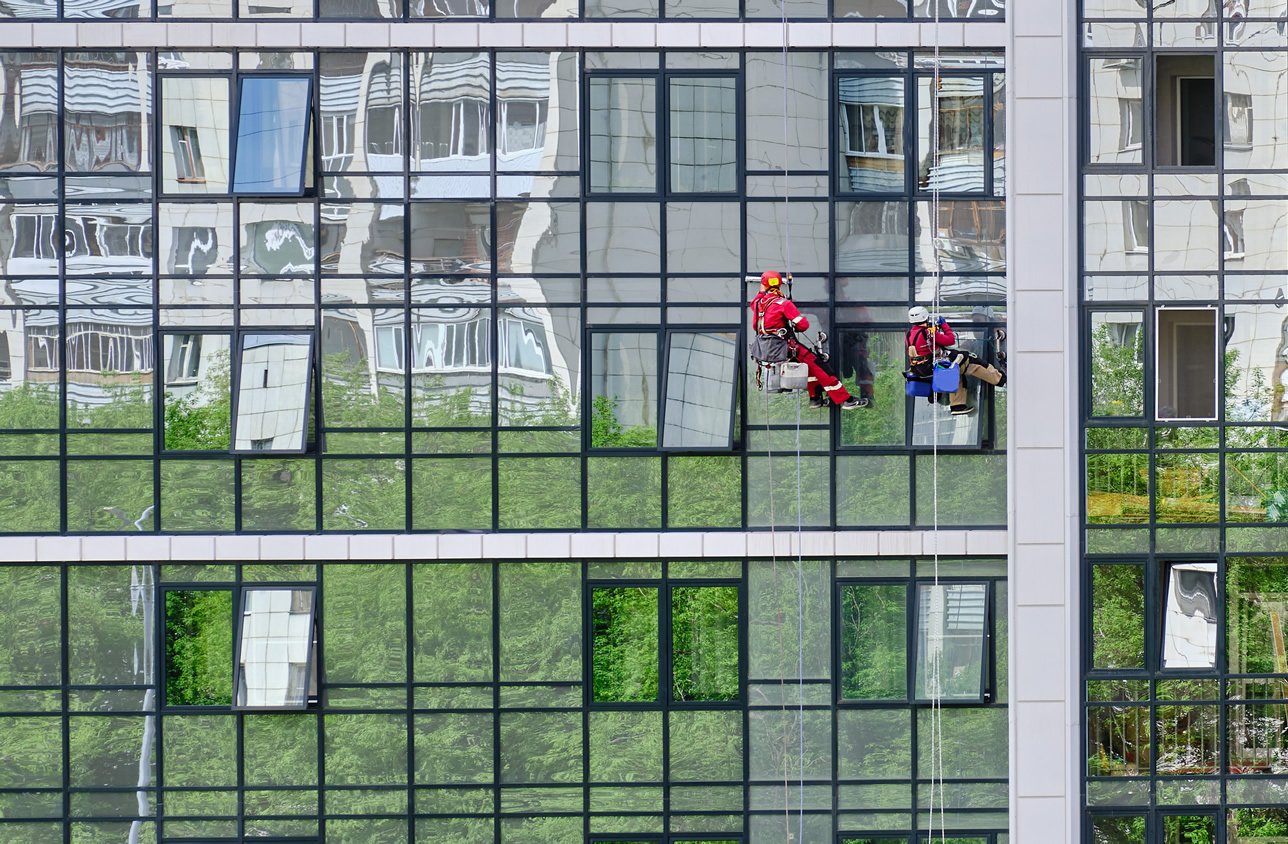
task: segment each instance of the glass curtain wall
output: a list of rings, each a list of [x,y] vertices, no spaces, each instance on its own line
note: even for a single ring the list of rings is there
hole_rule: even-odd
[[[1005,391],[966,378],[968,417],[904,395],[906,310],[915,303],[938,309],[956,328],[961,349],[1005,367],[1004,69],[996,53],[945,53],[945,84],[932,93],[928,53],[790,51],[789,148],[762,127],[783,125],[782,53],[654,51],[80,52],[0,51],[5,133],[0,159],[0,497],[9,504],[3,533],[750,529],[797,521],[806,528],[932,526],[933,432],[939,430],[940,526],[995,527],[1005,524]],[[795,302],[827,339],[831,361],[851,393],[873,400],[861,413],[801,409],[799,513],[796,465],[797,396],[761,393],[746,354],[746,304],[763,269],[791,270]],[[1164,324],[1179,337],[1217,319],[1211,310],[1178,310]],[[1260,199],[1244,197],[1246,242],[1253,248]],[[1257,304],[1234,330],[1259,331]]]
[[[1288,77],[1288,53],[1278,35],[1275,4],[1147,4],[1133,0],[1087,0],[1083,3],[1081,232],[1085,538],[1084,542],[1085,816],[1088,837],[1107,842],[1255,842],[1288,832],[1288,820],[1275,784],[1282,771],[1275,716],[1284,664],[1275,598],[1288,540],[1280,484],[1285,328],[1281,300],[1285,262],[1283,210],[1288,207],[1276,90]]]
[[[266,840],[366,844],[445,841],[556,844],[627,840],[744,842],[870,840],[916,844],[944,823],[957,841],[1007,844],[1007,654],[1005,560],[940,558],[937,589],[932,559],[886,558],[879,560],[769,560],[260,564],[0,566],[0,751],[9,762],[0,773],[0,841],[10,844],[57,840],[118,842]],[[943,678],[974,678],[969,698],[945,688],[941,744],[919,687],[936,659]],[[941,760],[943,780],[931,790],[932,760]]]

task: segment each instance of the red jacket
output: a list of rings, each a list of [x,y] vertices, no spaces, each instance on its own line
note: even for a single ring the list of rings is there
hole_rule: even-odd
[[[787,327],[797,331],[807,330],[810,324],[791,301],[782,296],[778,291],[762,290],[752,301],[749,306],[753,319],[753,329],[756,334],[765,334],[774,333],[777,329]]]
[[[930,359],[931,351],[930,323],[925,323],[912,326],[906,334],[906,344],[909,350],[910,363],[915,366]],[[945,321],[939,325],[934,332],[933,343],[938,350],[955,345],[956,340],[954,332]]]

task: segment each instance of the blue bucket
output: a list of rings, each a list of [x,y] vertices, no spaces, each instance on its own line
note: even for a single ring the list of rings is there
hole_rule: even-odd
[[[906,395],[917,397],[928,397],[932,394],[931,384],[925,381],[913,380],[907,380],[905,388]]]
[[[946,361],[941,361],[936,364],[933,373],[931,387],[935,393],[953,393],[959,388],[960,380],[960,369],[956,364]]]

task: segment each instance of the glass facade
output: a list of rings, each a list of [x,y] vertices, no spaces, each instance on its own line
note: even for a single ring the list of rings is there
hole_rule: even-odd
[[[0,565],[0,803],[0,843],[260,840],[368,844],[416,842],[570,844],[592,841],[835,841],[925,841],[932,824],[961,842],[1007,842],[1007,594],[1004,559],[878,559],[632,561]],[[942,743],[934,742],[933,708],[923,698],[927,683],[943,683]],[[932,765],[942,764],[942,788],[931,800]]]
[[[1084,2],[1082,31],[1081,312],[1084,509],[1084,819],[1086,838],[1098,842],[1255,842],[1285,835],[1288,825],[1280,782],[1285,769],[1280,737],[1284,663],[1278,603],[1288,544],[1279,480],[1282,456],[1285,329],[1281,288],[1286,264],[1282,209],[1288,208],[1276,92],[1288,76],[1288,57],[1275,4]]]
[[[929,527],[937,521],[930,491],[940,483],[939,526],[998,527],[1005,525],[1006,392],[968,378],[970,416],[904,396],[906,308],[935,301],[931,272],[937,255],[944,269],[937,300],[965,348],[993,362],[1005,355],[1005,73],[999,53],[946,51],[944,83],[932,92],[929,52],[794,50],[787,54],[790,96],[783,126],[783,54],[776,51],[66,51],[0,51],[0,499],[7,503],[1,532],[48,533],[754,529],[798,521],[805,528]],[[797,407],[796,396],[759,393],[745,355],[747,274],[791,269],[797,305],[828,336],[832,359],[852,394],[874,399],[874,408],[837,415]],[[1234,325],[1241,415],[1273,414],[1277,398],[1257,405],[1254,358],[1276,353],[1256,274],[1218,324],[1211,297],[1158,323],[1181,337],[1217,324]],[[1268,270],[1274,258],[1255,242],[1276,201],[1256,198],[1266,177],[1248,175],[1222,213],[1244,215],[1240,259]],[[1177,295],[1203,288],[1201,234],[1173,256]],[[1183,200],[1176,191],[1157,203],[1174,226],[1201,225],[1219,200]],[[1149,233],[1148,202],[1104,200],[1105,210],[1147,209],[1122,231]],[[1142,323],[1149,305],[1117,303],[1108,312]],[[1101,287],[1145,276],[1102,266]],[[1132,378],[1114,376],[1106,389],[1131,392]],[[805,496],[796,492],[797,448]]]

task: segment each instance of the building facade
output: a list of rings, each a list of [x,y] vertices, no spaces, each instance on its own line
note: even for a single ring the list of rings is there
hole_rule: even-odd
[[[1092,476],[1167,492],[1175,512],[1213,512],[1203,494],[1170,495],[1228,459],[1217,414],[1155,424],[1154,406],[1194,413],[1179,385],[1215,374],[1214,357],[1177,362],[1169,389],[1132,385],[1134,350],[1167,331],[1178,349],[1224,325],[1240,420],[1274,422],[1282,338],[1269,300],[1234,325],[1214,282],[1233,249],[1259,273],[1248,297],[1270,299],[1275,202],[1252,199],[1270,178],[1248,175],[1221,213],[1240,222],[1209,244],[1186,228],[1223,201],[1221,175],[1149,195],[1150,113],[1140,94],[1154,42],[1124,43],[1122,21],[1083,28],[1073,6],[1006,10],[998,0],[795,0],[731,0],[220,4],[62,1],[0,4],[0,729],[0,842],[448,842],[838,842],[1186,841],[1199,814],[1225,829],[1234,772],[1139,768],[1182,746],[1226,758],[1218,735],[1243,707],[1217,693],[1226,675],[1267,671],[1264,654],[1174,687],[1212,693],[1176,706],[1164,665],[1130,663],[1131,639],[1104,665],[1090,624],[1103,580],[1112,612],[1184,619],[1188,637],[1140,633],[1159,658],[1196,660],[1222,649],[1192,606],[1228,593],[1221,527],[1152,527],[1147,492],[1144,519],[1106,515]],[[792,272],[794,300],[827,341],[844,384],[874,407],[842,413],[758,389],[744,308],[762,269]],[[915,304],[943,313],[967,350],[1010,370],[1002,389],[968,380],[969,416],[904,395],[906,313]],[[1260,46],[1177,53],[1252,57],[1233,96],[1241,168],[1273,170],[1274,52]],[[1118,123],[1078,134],[1075,64],[1093,113]],[[1076,409],[1100,394],[1131,404],[1110,415]],[[1174,254],[1159,265],[1161,226],[1176,227]],[[1266,442],[1243,470],[1263,480]],[[1274,681],[1238,680],[1270,697]],[[1198,810],[1165,798],[1173,784]]]

